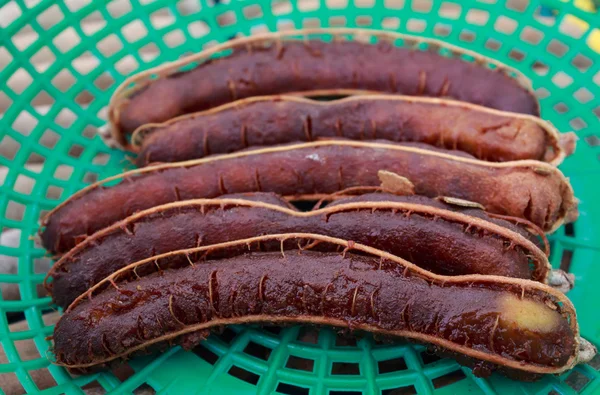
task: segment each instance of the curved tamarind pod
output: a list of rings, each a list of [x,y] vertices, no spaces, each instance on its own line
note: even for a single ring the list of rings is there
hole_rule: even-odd
[[[230,193],[259,191],[273,192],[296,199],[314,199],[353,186],[375,186],[381,184],[376,173],[380,170],[389,170],[413,181],[416,193],[428,196],[449,196],[480,203],[490,212],[525,218],[549,232],[557,228],[576,204],[570,184],[558,169],[546,163],[535,161],[489,162],[456,155],[440,149],[427,149],[405,144],[332,140],[266,148],[204,158],[192,161],[165,164],[138,169],[106,179],[81,190],[49,213],[41,222],[45,229],[41,235],[44,246],[54,252],[64,252],[75,245],[79,237],[88,235],[138,211],[169,202],[194,198],[208,198]],[[103,187],[106,182],[122,181],[109,188]]]
[[[527,280],[495,276],[471,275],[450,277],[433,274],[393,255],[354,242],[317,235],[293,233],[258,237],[164,254],[131,264],[108,277],[79,297],[67,310],[56,326],[54,334],[54,351],[57,364],[73,369],[85,370],[114,362],[136,353],[153,351],[174,343],[190,349],[208,335],[209,329],[222,325],[245,323],[302,323],[326,325],[366,331],[430,343],[438,349],[457,353],[469,359],[468,365],[478,364],[475,374],[487,374],[494,369],[501,369],[514,376],[534,378],[538,375],[561,373],[595,354],[587,342],[579,342],[579,331],[574,308],[564,295],[545,285]],[[172,256],[199,254],[203,257],[181,269],[169,267]],[[281,251],[260,253],[260,246],[267,243],[279,244]],[[342,252],[321,252],[313,249],[328,244],[327,251],[338,249]]]
[[[397,142],[419,142],[441,148],[465,151],[479,159],[493,161],[504,161],[528,159],[542,160],[558,166],[565,157],[564,142],[571,153],[573,144],[561,138],[557,130],[550,124],[534,116],[500,111],[464,102],[438,98],[391,95],[363,95],[325,102],[293,96],[268,96],[247,98],[202,112],[184,115],[160,124],[147,124],[137,128],[132,137],[132,148],[139,151],[136,164],[143,166],[156,162],[174,162],[200,158],[208,155],[234,152],[250,147],[265,146],[338,137],[354,140],[372,140],[381,139]]]
[[[548,281],[550,268],[546,255],[537,247],[531,234],[506,221],[493,219],[480,210],[455,208],[422,196],[367,195],[343,200],[319,210],[302,212],[279,205],[261,202],[259,198],[274,200],[271,195],[258,193],[252,201],[227,197],[191,200],[166,204],[142,211],[97,232],[66,253],[50,270],[46,278],[52,277],[53,281],[45,285],[59,306],[66,307],[79,295],[102,279],[132,262],[166,252],[267,234],[292,232],[313,233],[351,240],[394,254],[430,271],[444,275],[487,274],[524,278],[544,282]],[[558,282],[559,274],[552,274],[553,286],[563,286],[565,282]]]
[[[314,95],[343,95],[367,92],[385,92],[411,95],[448,97],[501,110],[535,115],[539,115],[539,105],[532,91],[530,82],[522,73],[499,62],[476,53],[436,40],[390,32],[364,29],[333,28],[329,29],[312,29],[264,34],[236,39],[174,62],[144,71],[129,78],[115,91],[108,108],[113,138],[122,145],[127,145],[126,136],[142,125],[148,123],[162,122],[180,115],[203,110],[246,97],[285,93],[302,95],[309,90]],[[452,58],[438,55],[440,47],[453,54]],[[191,71],[183,72],[182,68],[193,64],[200,64]],[[428,45],[429,51],[413,49],[420,44]],[[363,43],[364,38],[378,40],[375,45]],[[331,42],[320,41],[325,36],[336,38]],[[474,59],[472,63],[463,60],[465,55]],[[403,40],[405,47],[397,47],[398,40]],[[229,55],[215,59],[218,55]]]

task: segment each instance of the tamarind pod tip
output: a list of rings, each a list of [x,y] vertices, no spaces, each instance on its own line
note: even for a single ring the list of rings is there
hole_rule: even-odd
[[[569,291],[573,288],[575,280],[574,274],[565,272],[559,269],[550,271],[548,278],[548,284],[561,292],[565,293]]]
[[[579,347],[579,351],[575,360],[575,364],[582,364],[587,363],[593,359],[596,355],[598,350],[596,346],[587,340],[582,337],[578,337]]]

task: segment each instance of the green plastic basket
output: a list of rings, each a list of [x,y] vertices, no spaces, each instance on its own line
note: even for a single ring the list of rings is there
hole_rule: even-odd
[[[543,3],[553,10],[552,17],[539,17],[539,3],[519,0],[499,1],[365,0],[237,1],[221,4],[203,0],[64,0],[0,0],[0,108],[6,109],[0,120],[0,166],[7,166],[0,192],[0,230],[15,229],[20,238],[18,246],[0,245],[0,254],[18,258],[17,274],[0,273],[0,284],[18,284],[19,300],[0,299],[0,362],[0,384],[16,378],[22,388],[10,387],[10,391],[51,394],[92,392],[131,393],[142,387],[162,393],[189,394],[193,393],[374,394],[439,394],[478,393],[547,394],[600,393],[600,358],[557,377],[547,377],[535,383],[514,382],[497,375],[481,380],[451,359],[439,359],[427,353],[424,347],[403,343],[383,344],[367,336],[356,341],[329,330],[296,326],[287,328],[233,327],[214,335],[190,353],[176,347],[160,355],[130,360],[127,374],[110,371],[75,378],[62,368],[51,364],[47,356],[52,327],[44,314],[53,311],[49,298],[38,291],[46,270],[42,265],[45,251],[37,246],[32,236],[37,232],[39,216],[88,183],[132,167],[125,153],[107,147],[95,132],[106,120],[106,106],[115,87],[134,71],[146,69],[240,34],[306,27],[347,26],[381,28],[442,39],[495,58],[517,68],[530,77],[542,104],[543,116],[563,131],[575,130],[581,139],[576,153],[560,167],[570,177],[580,202],[581,215],[575,224],[559,229],[552,237],[551,263],[575,274],[577,285],[569,294],[579,313],[582,336],[600,345],[600,286],[596,277],[600,278],[600,207],[598,200],[600,128],[600,57],[597,52],[600,18],[557,0]],[[27,322],[25,330],[13,331],[8,322],[21,314]],[[31,345],[39,354],[30,360],[16,350],[23,345]],[[6,147],[19,146],[13,153]]]

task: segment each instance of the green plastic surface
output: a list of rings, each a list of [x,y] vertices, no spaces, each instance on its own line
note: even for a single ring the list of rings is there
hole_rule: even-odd
[[[541,100],[543,115],[562,131],[575,130],[580,138],[577,152],[560,167],[570,177],[580,202],[581,217],[571,226],[559,229],[552,237],[552,266],[566,268],[576,276],[576,288],[568,294],[578,310],[582,336],[600,345],[600,283],[600,225],[600,207],[597,203],[599,175],[600,58],[588,45],[600,33],[589,28],[600,25],[600,16],[587,14],[560,0],[544,2],[555,10],[556,17],[538,19],[539,2],[520,7],[523,1],[450,1],[370,0],[232,1],[224,5],[202,0],[112,1],[94,0],[11,0],[0,2],[0,16],[12,15],[0,21],[0,103],[9,106],[0,119],[0,143],[21,145],[13,158],[0,154],[0,165],[10,168],[2,181],[0,196],[0,230],[19,229],[19,248],[0,245],[0,254],[19,258],[17,274],[0,274],[0,283],[18,283],[20,300],[0,300],[0,358],[4,352],[8,362],[0,365],[0,375],[16,375],[26,393],[77,394],[96,385],[111,393],[130,393],[146,383],[160,393],[260,393],[325,394],[340,391],[374,394],[433,394],[481,393],[546,394],[600,393],[600,359],[557,377],[547,377],[535,383],[518,383],[496,375],[480,380],[450,359],[435,359],[421,347],[402,343],[384,344],[367,337],[354,343],[328,329],[317,331],[299,326],[275,330],[236,326],[211,337],[193,352],[185,352],[176,347],[159,356],[138,358],[127,362],[136,372],[120,380],[111,370],[89,376],[73,377],[62,368],[52,365],[46,357],[53,327],[45,324],[42,314],[53,310],[49,298],[36,291],[44,276],[37,264],[45,253],[33,241],[40,215],[88,183],[132,167],[124,153],[107,147],[93,131],[105,123],[106,109],[112,90],[132,72],[152,67],[238,35],[262,31],[321,26],[354,26],[381,28],[442,39],[495,58],[517,68],[531,78]],[[23,361],[15,346],[32,341],[39,351],[39,358]],[[30,329],[14,333],[9,329],[8,317],[22,312]],[[32,377],[48,371],[57,385],[40,389]],[[43,68],[33,66],[30,60],[40,53],[53,54]],[[17,32],[27,32],[35,38],[25,45],[13,39]],[[31,190],[16,192],[15,182],[27,180],[34,182]],[[20,218],[7,218],[7,210],[22,205],[25,210]],[[43,23],[48,11],[63,18],[51,26]],[[566,28],[568,13],[579,19],[576,30]],[[59,120],[66,112],[75,117],[71,125]],[[70,86],[64,92],[56,87],[59,78]],[[43,160],[43,167],[37,172],[28,164]],[[50,144],[43,138],[58,134],[58,142]],[[25,87],[15,83],[17,76],[30,81]],[[56,172],[59,165],[67,168],[68,177]],[[22,128],[23,116],[36,126]],[[65,41],[65,31],[79,38]],[[96,20],[91,31],[85,20]],[[60,192],[59,201],[46,197]],[[41,110],[41,102],[51,104]]]

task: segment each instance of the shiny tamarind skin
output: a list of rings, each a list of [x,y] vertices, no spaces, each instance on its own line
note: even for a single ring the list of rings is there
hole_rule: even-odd
[[[51,269],[46,278],[52,277],[52,283],[44,282],[55,303],[65,308],[80,294],[110,274],[132,262],[171,251],[274,233],[300,232],[313,233],[350,240],[394,254],[432,272],[445,275],[486,274],[531,279],[547,283],[550,267],[546,255],[536,245],[536,237],[526,230],[507,221],[492,218],[480,209],[452,206],[439,201],[421,196],[397,196],[389,193],[371,194],[340,200],[323,209],[305,212],[289,208],[286,201],[276,195],[265,193],[252,193],[240,195],[226,195],[212,199],[198,199],[167,204],[142,211],[97,232],[66,253]]]
[[[574,308],[563,294],[537,282],[496,276],[472,275],[450,277],[433,274],[395,256],[349,241],[317,235],[296,233],[264,236],[167,253],[134,263],[114,273],[82,295],[70,306],[56,326],[53,338],[56,364],[84,372],[142,352],[151,352],[176,343],[189,349],[206,337],[209,329],[230,324],[253,323],[302,323],[334,326],[427,342],[438,348],[462,355],[461,363],[479,366],[474,374],[487,374],[497,368],[520,378],[535,378],[542,374],[561,373],[583,360]],[[184,267],[170,266],[172,256],[183,254],[191,259]],[[280,244],[280,252],[261,252],[261,246],[267,243]],[[333,248],[314,249],[324,244],[338,245],[338,252],[330,252]]]
[[[558,131],[548,123],[530,115],[504,112],[454,100],[394,95],[360,95],[332,101],[317,101],[295,96],[261,96],[244,99],[201,112],[184,115],[159,124],[147,124],[137,128],[132,138],[132,149],[139,152],[136,162],[139,167],[156,162],[174,162],[196,159],[210,155],[235,152],[246,148],[341,137],[360,141],[381,139],[396,142],[420,142],[440,148],[464,151],[482,160],[503,161],[528,159],[543,160],[558,166],[568,152],[563,149]]]
[[[341,95],[358,92],[383,92],[397,94],[436,97],[448,97],[500,110],[539,116],[539,105],[528,80],[521,74],[505,65],[472,52],[437,41],[403,35],[395,33],[362,29],[312,29],[315,34],[337,35],[346,39],[348,34],[367,34],[380,40],[374,45],[354,40],[325,42],[317,39],[299,40],[293,38],[311,32],[307,30],[283,33],[275,33],[234,40],[183,59],[142,72],[128,79],[117,89],[110,103],[109,112],[114,137],[122,146],[127,144],[126,136],[142,125],[149,123],[163,122],[183,114],[204,110],[246,97],[288,93],[303,94],[307,91],[322,95]],[[446,47],[459,56],[453,58],[442,56],[435,52],[395,46],[391,41],[400,38],[423,42],[429,41],[436,47]],[[181,68],[193,63],[200,63],[193,69],[182,73]],[[475,62],[466,62],[459,57],[465,54],[475,58]],[[228,53],[227,57],[211,58],[214,54]],[[485,67],[494,62],[496,69]]]
[[[332,140],[265,148],[209,157],[192,161],[157,165],[135,170],[103,180],[80,191],[58,206],[41,220],[45,228],[41,233],[43,245],[53,253],[62,253],[76,245],[79,240],[140,210],[175,201],[199,198],[210,198],[230,193],[255,192],[272,192],[297,200],[309,200],[354,186],[376,186],[380,184],[378,171],[387,170],[407,178],[414,184],[415,193],[431,197],[444,196],[472,201],[481,204],[488,212],[524,218],[546,231],[553,231],[576,211],[576,203],[570,183],[559,170],[548,164],[536,161],[494,162],[482,161],[441,149],[427,149],[411,144]],[[121,181],[110,187],[105,187],[106,182]]]

